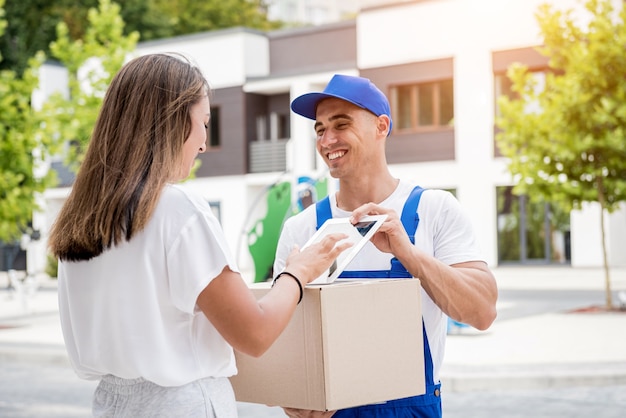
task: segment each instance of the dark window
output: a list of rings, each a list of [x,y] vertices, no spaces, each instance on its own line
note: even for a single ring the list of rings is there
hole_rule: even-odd
[[[277,139],[289,139],[290,135],[289,115],[283,114],[277,114]]]
[[[220,131],[220,109],[217,107],[212,107],[210,111],[211,111],[211,117],[208,131],[207,133],[208,139],[207,143],[208,143],[209,148],[215,148],[221,146]]]

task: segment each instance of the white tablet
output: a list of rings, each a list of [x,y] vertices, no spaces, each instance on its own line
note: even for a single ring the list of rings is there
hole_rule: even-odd
[[[305,248],[320,241],[324,237],[329,234],[336,233],[342,233],[348,235],[347,239],[354,245],[341,253],[331,267],[324,273],[310,284],[328,284],[333,282],[339,276],[354,257],[370,239],[379,228],[387,217],[387,214],[382,215],[373,215],[362,217],[358,223],[354,225],[350,223],[349,218],[332,218],[327,220],[316,232],[302,248]]]

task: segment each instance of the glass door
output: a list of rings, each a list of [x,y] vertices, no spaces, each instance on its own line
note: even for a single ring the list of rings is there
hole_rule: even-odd
[[[553,263],[562,264],[570,262],[570,234],[569,215],[545,202],[541,203],[530,202],[526,196],[518,196],[513,193],[512,186],[497,187],[498,260],[500,264],[513,263],[531,264],[536,263]]]

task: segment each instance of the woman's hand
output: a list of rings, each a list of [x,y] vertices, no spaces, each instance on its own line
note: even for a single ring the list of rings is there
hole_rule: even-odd
[[[299,278],[304,285],[317,278],[331,266],[341,252],[342,252],[353,245],[349,241],[341,242],[341,240],[345,240],[348,236],[344,234],[328,234],[319,242],[301,250],[297,246],[292,250],[287,259],[285,269]]]

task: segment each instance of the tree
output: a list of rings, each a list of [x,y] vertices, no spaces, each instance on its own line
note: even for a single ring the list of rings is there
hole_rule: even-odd
[[[40,160],[36,153],[48,144],[36,134],[37,117],[31,106],[31,97],[34,90],[38,85],[38,71],[43,61],[43,54],[37,54],[30,62],[21,76],[10,70],[0,70],[0,241],[11,243],[16,242],[28,229],[34,211],[38,208],[35,198],[36,194],[44,191],[53,181],[52,173],[41,176],[36,175],[36,169]],[[2,37],[5,25],[3,8],[4,0],[0,0],[0,38]]]
[[[170,24],[172,28],[172,36],[175,36],[205,31],[241,26],[262,30],[276,29],[282,26],[282,22],[272,22],[267,19],[267,9],[266,2],[262,0],[231,0],[209,1],[183,0],[156,0],[156,7],[164,15],[170,17]]]
[[[8,22],[4,36],[0,37],[0,52],[3,56],[3,60],[0,64],[0,69],[6,69],[14,71],[19,77],[28,66],[28,60],[40,50],[47,51],[49,42],[54,39],[55,27],[62,17],[61,8],[58,2],[50,2],[46,0],[21,0],[19,1],[10,1],[5,7],[6,18]]]
[[[135,48],[139,35],[135,31],[126,37],[123,33],[124,23],[120,15],[120,7],[109,0],[100,0],[98,9],[90,9],[88,15],[88,25],[83,39],[70,39],[68,26],[62,21],[57,27],[57,40],[50,45],[51,54],[67,68],[69,76],[68,88],[69,94],[56,93],[47,100],[40,113],[43,120],[42,135],[48,138],[55,138],[63,142],[69,142],[73,145],[67,148],[66,163],[75,171],[81,163],[106,90],[111,80]]]
[[[184,0],[117,0],[121,7],[120,14],[125,23],[124,36],[138,31],[143,41],[158,39],[204,31],[240,26],[263,30],[275,29],[283,25],[279,22],[270,22],[267,18],[267,8],[264,1],[256,0],[212,0],[206,1]],[[56,37],[56,27],[61,22],[66,24],[71,39],[82,39],[85,35],[89,23],[87,17],[89,9],[98,7],[98,0],[83,0],[79,2],[72,0],[13,0],[6,7],[6,17],[8,24],[5,36],[0,39],[0,54],[4,55],[5,60],[0,63],[0,69],[11,69],[20,75],[27,66],[28,59],[40,50],[49,55],[49,45]]]
[[[500,115],[496,123],[502,130],[496,138],[502,154],[509,158],[508,169],[518,181],[515,193],[526,194],[534,201],[545,199],[567,211],[581,208],[584,202],[598,202],[601,208],[600,220],[607,309],[612,307],[611,287],[605,235],[605,212],[612,213],[626,200],[626,77],[626,53],[626,10],[614,10],[611,0],[587,0],[584,6],[588,19],[586,26],[578,27],[572,11],[554,11],[550,5],[542,5],[535,14],[545,43],[538,50],[549,59],[549,70],[545,75],[545,83],[542,87],[524,65],[512,64],[507,73],[513,84],[514,98],[499,97]]]

